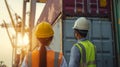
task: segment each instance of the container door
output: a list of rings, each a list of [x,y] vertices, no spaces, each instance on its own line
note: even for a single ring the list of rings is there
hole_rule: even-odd
[[[95,20],[97,19],[89,19],[90,21],[91,28],[90,30],[87,38],[91,41],[93,42],[97,49],[97,67],[115,67],[114,60],[115,62],[114,57],[114,49],[113,42],[112,33],[111,22],[107,20],[103,20],[99,19]],[[74,24],[74,21],[77,19],[72,20],[68,19],[66,20],[64,20],[63,23],[63,47],[64,55],[67,61],[68,64],[69,62],[70,50],[73,44],[76,43],[76,38],[75,40],[73,30],[72,28]]]
[[[113,61],[114,61],[114,57],[113,50],[114,52],[113,47],[114,47],[113,44],[112,33],[111,22],[106,20],[90,20],[91,24],[91,28],[89,34],[89,40],[90,40],[96,45],[97,53],[97,67],[115,67]]]
[[[63,25],[63,47],[64,55],[66,59],[67,63],[69,63],[70,54],[70,50],[73,45],[76,41],[76,38],[75,40],[73,32],[74,30],[72,28],[74,24],[73,24],[75,20],[76,19],[72,20],[64,20]]]

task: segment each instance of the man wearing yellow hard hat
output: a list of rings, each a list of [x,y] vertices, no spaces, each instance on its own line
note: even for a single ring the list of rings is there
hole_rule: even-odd
[[[60,52],[56,52],[50,49],[49,46],[52,40],[54,35],[54,31],[53,31],[52,27],[48,22],[42,21],[42,22],[38,24],[36,28],[34,33],[39,42],[40,42],[39,49],[37,49],[33,50],[31,54],[28,54],[28,56],[26,56],[23,62],[22,67],[67,67],[67,64],[65,59],[62,53]]]

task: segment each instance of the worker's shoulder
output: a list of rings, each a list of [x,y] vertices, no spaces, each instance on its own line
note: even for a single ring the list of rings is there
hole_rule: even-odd
[[[71,50],[74,51],[79,51],[79,45],[80,44],[76,43],[72,46]]]
[[[80,44],[82,43],[78,42],[73,44],[73,48],[75,48],[79,46],[79,44]]]
[[[78,41],[77,43],[74,43],[73,46],[78,45]]]

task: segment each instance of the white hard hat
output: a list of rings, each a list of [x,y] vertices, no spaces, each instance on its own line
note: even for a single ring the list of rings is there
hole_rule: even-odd
[[[78,18],[75,22],[74,27],[73,25],[73,29],[84,30],[89,30],[89,24],[88,20],[84,17],[82,17]]]

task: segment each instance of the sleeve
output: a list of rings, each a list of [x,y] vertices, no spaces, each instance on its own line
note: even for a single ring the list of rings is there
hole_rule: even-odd
[[[26,55],[22,63],[21,67],[28,67],[27,63],[26,62]]]
[[[79,48],[78,48],[75,46],[74,45],[71,49],[70,59],[69,63],[69,67],[80,67],[80,56],[81,58],[80,53]]]
[[[62,60],[62,62],[60,66],[61,67],[67,67],[67,63],[63,55]]]

